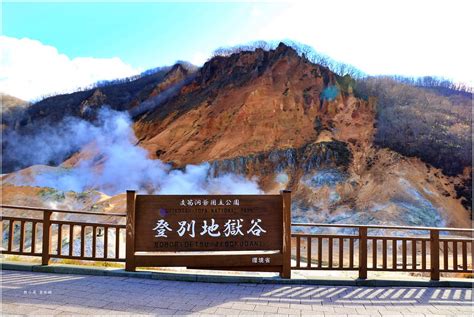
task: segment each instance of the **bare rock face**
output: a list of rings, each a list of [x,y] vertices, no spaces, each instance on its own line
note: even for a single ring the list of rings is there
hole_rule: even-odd
[[[106,102],[107,97],[100,89],[96,89],[90,97],[81,102],[80,107],[80,113],[81,117],[89,119],[93,119],[93,114],[95,113],[97,108],[98,108]]]
[[[150,158],[161,160],[177,168],[210,161],[211,176],[233,173],[257,178],[260,186],[266,193],[275,193],[282,189],[292,189],[294,201],[292,211],[295,220],[328,222],[444,226],[470,226],[469,214],[462,204],[460,194],[468,178],[449,178],[415,158],[407,158],[392,151],[374,147],[374,134],[376,130],[376,102],[374,98],[360,99],[353,95],[349,78],[339,76],[327,68],[312,63],[284,44],[280,44],[275,50],[266,51],[260,49],[212,58],[193,74],[178,64],[167,71],[124,84],[52,98],[38,103],[30,114],[30,122],[49,117],[53,120],[69,114],[89,119],[100,105],[107,104],[114,109],[130,111],[134,121],[133,127],[140,147],[146,149]],[[89,145],[64,162],[62,167],[69,168],[79,165],[83,159],[95,155]],[[117,199],[113,209],[125,208],[123,199]],[[4,178],[4,184],[15,177],[9,176]],[[57,112],[55,103],[63,105]]]
[[[347,99],[336,83],[336,75],[326,68],[312,64],[304,58],[299,57],[293,49],[281,44],[276,50],[270,51],[257,50],[253,52],[244,52],[226,57],[217,57],[207,62],[197,74],[195,79],[181,89],[181,94],[147,113],[137,120],[135,130],[138,137],[142,141],[140,145],[148,149],[152,156],[167,161],[173,161],[179,165],[233,157],[285,148],[299,148],[316,141],[324,128],[320,129],[316,126],[331,127],[333,117],[346,108]]]
[[[309,144],[297,149],[293,148],[273,150],[272,151],[253,154],[217,161],[213,161],[211,165],[214,175],[221,175],[227,173],[236,173],[245,175],[252,174],[269,175],[282,172],[286,170],[291,170],[296,171],[301,170],[306,174],[319,169],[328,168],[337,168],[343,171],[347,170],[352,160],[352,155],[345,142],[335,141],[323,142]]]
[[[21,107],[28,106],[29,102],[23,100],[0,92],[1,110],[3,112],[9,109],[17,107]]]

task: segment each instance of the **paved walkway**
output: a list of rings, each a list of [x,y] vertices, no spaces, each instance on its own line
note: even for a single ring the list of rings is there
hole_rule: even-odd
[[[461,316],[473,316],[472,289],[397,287],[384,287],[378,288],[362,287],[290,285],[244,284],[222,284],[168,281],[117,277],[87,276],[11,271],[1,271],[2,283],[2,314],[61,315],[137,314],[156,315],[276,315],[349,316],[354,315],[379,316],[400,315],[425,316],[438,315]]]

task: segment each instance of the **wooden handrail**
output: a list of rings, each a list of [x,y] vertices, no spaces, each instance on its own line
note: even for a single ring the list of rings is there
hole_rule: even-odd
[[[307,233],[291,232],[291,236],[294,237],[311,238],[315,238],[320,237],[327,238],[331,237],[335,239],[341,238],[348,239],[353,239],[358,238],[358,235],[333,234]],[[429,241],[430,239],[429,234],[425,237],[419,236],[380,236],[372,235],[367,237],[367,239],[388,240],[393,240],[394,238],[401,241],[404,240],[411,240],[415,239],[419,241]],[[440,237],[439,241],[443,241],[454,242],[452,241],[461,242],[463,241],[468,242],[473,242],[474,238],[462,238],[458,237],[454,238],[450,238]]]
[[[375,225],[333,224],[321,223],[292,223],[292,227],[317,227],[350,228],[357,229],[356,233],[349,234],[307,233],[294,232],[290,235],[296,240],[296,265],[292,268],[311,270],[339,270],[343,269],[352,270],[359,270],[359,279],[366,279],[368,270],[373,271],[430,272],[431,280],[440,280],[440,272],[472,272],[472,266],[474,262],[474,239],[472,235],[474,229],[468,228],[409,227],[403,226]],[[430,232],[428,236],[408,236],[384,235],[380,236],[374,235],[368,235],[368,229],[382,229],[424,231]],[[301,266],[301,255],[302,239],[306,239],[307,257],[305,267]],[[312,266],[311,242],[317,240],[317,266]],[[449,232],[468,232],[471,237],[439,236],[442,231]],[[333,242],[338,240],[339,249],[339,263],[333,265]],[[349,266],[344,266],[344,247],[349,241]],[[327,240],[327,264],[322,267],[323,255],[323,242]],[[358,245],[358,255],[359,261],[358,266],[354,268],[354,245],[357,241]],[[392,246],[392,266],[387,265],[389,251],[388,246],[389,242]],[[471,270],[468,266],[468,247],[469,243],[471,247]],[[462,268],[458,264],[458,246],[461,246]],[[419,250],[420,251],[421,263],[417,259]],[[443,268],[440,264],[441,254],[443,258]],[[447,262],[451,257],[452,268]],[[448,253],[452,247],[452,254]],[[402,262],[398,262],[400,255]],[[401,241],[401,250],[398,248]],[[370,249],[367,247],[370,242]]]
[[[25,210],[42,211],[46,211],[63,213],[84,214],[90,215],[111,216],[126,217],[126,213],[109,213],[91,212],[87,211],[71,210],[51,209],[47,208],[37,207],[32,207],[22,206],[10,205],[0,204],[0,208],[15,209]]]
[[[291,226],[306,227],[324,227],[347,228],[352,228],[359,229],[357,228],[380,229],[386,229],[409,230],[423,230],[428,231],[432,230],[443,231],[466,232],[474,232],[474,228],[457,228],[435,227],[424,227],[416,226],[412,227],[408,226],[402,226],[380,225],[365,225],[343,224],[339,224],[317,223],[292,223]]]
[[[290,223],[294,227],[345,228],[357,229],[354,233],[341,234],[292,232],[291,237],[296,241],[296,265],[292,268],[311,270],[358,270],[360,279],[367,279],[367,271],[430,272],[431,280],[440,280],[440,272],[447,273],[471,272],[474,261],[474,228],[417,227],[382,225],[332,224],[324,223]],[[41,218],[36,219],[16,216],[1,216],[0,229],[3,239],[3,222],[8,222],[8,245],[4,253],[36,256],[41,255],[43,265],[47,265],[50,259],[55,257],[88,260],[113,261],[125,261],[130,267],[130,255],[133,251],[134,237],[127,235],[125,258],[120,258],[120,232],[130,225],[112,224],[59,220],[52,220],[51,216],[53,212],[76,214],[105,216],[126,217],[127,213],[106,213],[21,206],[0,204],[0,208],[25,210],[42,211]],[[369,229],[378,229],[428,231],[429,235],[413,236],[379,235],[369,234]],[[97,240],[96,229],[104,226],[104,256],[98,257],[96,253]],[[69,255],[62,254],[62,226],[69,226]],[[87,227],[92,227],[92,256],[85,253],[85,236]],[[80,256],[73,254],[74,240],[74,228],[80,228]],[[37,225],[42,223],[42,252],[38,253],[35,248]],[[24,241],[27,222],[31,222],[31,248],[26,251]],[[109,258],[109,229],[115,232],[115,248],[115,255]],[[19,251],[14,250],[13,245],[15,230],[19,231]],[[471,233],[465,236],[461,234],[440,236],[442,231]],[[53,229],[57,236],[57,252],[51,244]],[[317,266],[312,261],[312,249],[316,249],[317,257]],[[344,264],[344,254],[349,255],[349,266]],[[301,260],[306,255],[306,264],[301,265]],[[327,257],[327,265],[323,263],[323,255]],[[288,264],[286,275],[291,269],[291,264]],[[291,248],[291,239],[286,244]],[[339,261],[333,261],[334,254]],[[355,264],[357,257],[359,261]]]

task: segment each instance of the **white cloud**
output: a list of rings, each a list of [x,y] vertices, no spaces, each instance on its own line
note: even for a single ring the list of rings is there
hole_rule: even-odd
[[[195,52],[189,60],[190,63],[197,66],[201,66],[208,60],[211,55],[211,53],[206,53],[198,51],[199,52]]]
[[[125,63],[119,57],[107,58],[79,57],[71,59],[67,56],[58,52],[56,48],[28,38],[19,39],[0,35],[0,91],[25,100],[33,100],[48,94],[70,92],[98,81],[127,77],[139,73],[140,71]]]
[[[269,21],[240,40],[242,42],[263,39],[267,40],[292,39],[307,44],[339,61],[351,64],[370,74],[397,74],[409,76],[437,75],[474,85],[473,73],[474,69],[473,59],[474,49],[472,38],[472,13],[474,9],[474,1],[418,1],[340,0],[338,1],[295,1],[282,10]]]

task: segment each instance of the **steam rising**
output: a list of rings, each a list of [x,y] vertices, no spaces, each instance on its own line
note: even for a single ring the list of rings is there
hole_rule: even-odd
[[[22,185],[29,185],[54,188],[59,190],[81,192],[88,190],[95,189],[110,195],[121,193],[128,189],[133,189],[143,192],[165,194],[206,194],[210,193],[229,194],[257,194],[262,192],[254,179],[249,180],[244,177],[233,174],[228,174],[213,178],[210,174],[210,166],[207,162],[200,165],[188,165],[182,170],[173,170],[170,165],[164,163],[159,160],[152,160],[147,157],[147,151],[136,145],[137,141],[131,126],[132,122],[127,113],[114,111],[107,108],[103,108],[98,111],[98,121],[94,124],[81,120],[69,118],[57,125],[37,134],[34,138],[18,144],[19,147],[30,146],[47,160],[55,156],[63,154],[80,145],[87,144],[83,148],[85,155],[74,168],[59,167],[37,175],[32,184],[24,180]]]

